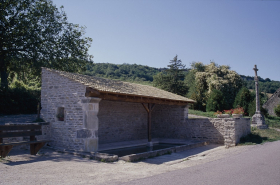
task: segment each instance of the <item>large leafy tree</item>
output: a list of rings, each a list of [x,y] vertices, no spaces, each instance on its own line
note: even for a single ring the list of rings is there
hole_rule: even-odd
[[[19,73],[26,72],[36,74],[38,75],[42,66],[74,72],[76,72],[84,67],[87,62],[91,60],[92,56],[87,53],[91,43],[91,38],[83,37],[84,33],[84,27],[74,24],[68,22],[62,6],[59,10],[50,0],[0,0],[0,10],[1,14],[0,19],[0,59],[1,87],[8,88],[8,83],[7,79],[9,73]]]
[[[170,60],[170,64],[168,65],[168,69],[164,70],[166,71],[161,72],[154,76],[154,85],[160,88],[173,93],[185,96],[187,92],[187,88],[184,82],[185,73],[184,75],[185,67],[185,66],[180,59],[179,61],[177,55],[172,59],[174,60]]]
[[[236,95],[243,85],[243,82],[240,76],[234,71],[230,70],[229,66],[222,65],[220,66],[212,62],[210,64],[206,65],[200,62],[192,62],[192,68],[188,74],[185,83],[194,86],[189,88],[188,97],[192,99],[196,100],[195,109],[199,109],[205,111],[206,109],[207,101],[209,97],[211,92],[215,89],[221,91],[225,98],[225,108],[228,109],[232,108]]]

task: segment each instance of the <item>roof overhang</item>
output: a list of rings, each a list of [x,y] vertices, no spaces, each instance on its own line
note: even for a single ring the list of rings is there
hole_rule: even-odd
[[[90,87],[86,87],[86,91],[85,96],[88,97],[96,97],[100,98],[104,100],[117,101],[127,102],[142,103],[164,104],[169,105],[177,105],[184,106],[190,103],[195,103],[195,101],[184,101],[168,99],[153,97],[139,96],[141,95],[126,94],[110,92],[99,91]]]

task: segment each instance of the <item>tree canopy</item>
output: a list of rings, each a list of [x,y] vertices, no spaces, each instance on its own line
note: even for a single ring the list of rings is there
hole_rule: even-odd
[[[185,70],[185,66],[182,62],[182,61],[177,59],[178,56],[177,55],[172,59],[174,60],[170,60],[170,63],[165,71],[161,72],[154,76],[154,84],[155,86],[167,91],[177,94],[185,96],[187,92],[187,88],[185,84],[184,83],[184,79],[185,75],[184,72],[186,69]]]
[[[208,98],[209,98],[210,94],[214,89],[218,90],[222,92],[225,98],[225,108],[228,109],[232,108],[236,95],[242,86],[243,82],[240,76],[234,71],[230,70],[229,66],[223,65],[220,66],[212,62],[210,64],[206,65],[200,62],[192,62],[192,68],[186,77],[185,82],[188,86],[191,85],[189,88],[188,97],[197,101],[195,105],[195,109],[204,110],[205,112]]]
[[[8,88],[8,83],[7,79],[9,73],[20,73],[25,72],[39,74],[41,66],[73,72],[76,72],[83,68],[87,62],[91,60],[92,56],[88,54],[88,49],[93,39],[87,37],[83,37],[86,28],[68,22],[62,6],[60,10],[49,0],[0,0],[0,10],[1,14],[0,21],[0,59],[1,87]]]

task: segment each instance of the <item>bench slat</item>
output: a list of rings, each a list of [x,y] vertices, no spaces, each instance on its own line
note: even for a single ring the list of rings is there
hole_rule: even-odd
[[[8,143],[4,143],[0,144],[0,146],[6,146],[11,145],[15,146],[16,145],[29,144],[33,144],[46,142],[50,142],[52,140],[41,140],[37,141],[24,141],[16,142]]]
[[[29,136],[42,135],[42,131],[21,131],[17,132],[3,132],[1,133],[0,131],[0,138],[15,137],[20,137]]]
[[[0,132],[2,129],[2,131],[17,130],[26,130],[37,129],[41,129],[41,125],[37,125],[31,124],[29,125],[0,125]]]

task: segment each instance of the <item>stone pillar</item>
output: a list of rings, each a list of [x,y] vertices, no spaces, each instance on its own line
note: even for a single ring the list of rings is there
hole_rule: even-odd
[[[255,83],[256,99],[256,111],[252,118],[252,126],[257,127],[261,129],[266,129],[267,127],[267,125],[265,125],[265,121],[263,116],[260,111],[260,103],[259,96],[258,79],[257,72],[258,70],[256,64],[254,69],[253,67],[254,72],[255,70],[255,75],[254,79]]]
[[[184,108],[184,120],[186,121],[188,118],[188,114],[189,104],[187,104]]]
[[[99,124],[97,115],[99,111],[99,103],[101,99],[99,98],[94,98],[88,97],[90,98],[86,98],[81,101],[83,110],[83,129],[79,130],[77,130],[77,138],[84,138],[84,147],[85,151],[90,152],[94,152],[98,151],[98,124]]]

